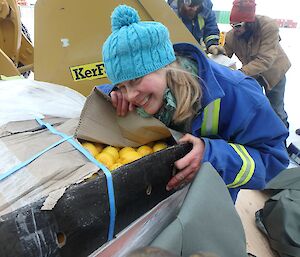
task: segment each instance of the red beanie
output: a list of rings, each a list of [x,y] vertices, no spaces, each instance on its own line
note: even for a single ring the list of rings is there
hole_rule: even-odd
[[[241,22],[254,22],[255,20],[255,11],[256,7],[255,0],[234,0],[233,5],[230,16],[230,23]]]

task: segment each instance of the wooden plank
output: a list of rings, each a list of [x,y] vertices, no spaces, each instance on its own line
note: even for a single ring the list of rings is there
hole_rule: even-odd
[[[236,203],[236,207],[237,211],[240,216],[245,230],[247,245],[247,251],[259,257],[278,257],[277,253],[271,249],[268,240],[262,232],[260,232],[255,223],[255,212],[263,207],[265,202],[269,197],[265,192],[253,190],[241,190]]]

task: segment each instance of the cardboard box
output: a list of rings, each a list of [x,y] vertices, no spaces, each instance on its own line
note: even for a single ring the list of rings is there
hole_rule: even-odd
[[[110,211],[108,199],[106,178],[103,172],[99,171],[97,176],[77,184],[73,184],[63,191],[58,200],[51,194],[4,215],[0,219],[0,238],[1,244],[0,257],[21,256],[19,257],[52,256],[69,257],[76,253],[76,257],[85,257],[107,242],[109,225]],[[191,145],[176,145],[155,153],[123,166],[111,172],[113,181],[116,213],[114,234],[118,233],[173,193],[165,190],[167,183],[173,174],[175,161],[183,156],[191,149]],[[75,158],[81,158],[78,153],[67,146],[63,146],[69,148],[64,151],[70,165],[78,162]],[[57,153],[55,159],[44,160],[48,165],[47,170],[54,170],[58,176],[58,171],[52,168],[60,166],[62,172],[67,166],[58,165],[59,161],[55,164],[56,158],[64,153]],[[46,211],[41,208],[47,199],[53,196],[56,203],[52,209]],[[28,167],[33,172],[43,173],[42,169]],[[81,161],[85,170],[91,162]],[[21,171],[10,178],[14,179],[25,171]],[[79,173],[79,167],[75,169],[70,173]],[[64,182],[56,180],[57,184]],[[35,197],[41,196],[41,191]],[[160,231],[163,227],[155,229]],[[44,187],[40,185],[38,188]]]
[[[0,250],[0,256],[22,256],[31,257],[39,255],[46,256],[73,256],[75,252],[77,257],[86,256],[104,244],[107,240],[109,221],[109,208],[106,179],[105,174],[69,143],[64,142],[41,156],[22,169],[0,182],[0,240],[3,246]],[[174,192],[166,192],[165,186],[174,173],[174,162],[191,150],[191,144],[176,145],[155,153],[123,166],[111,172],[113,180],[116,212],[115,234],[121,231]],[[51,124],[55,129],[68,135],[76,134],[73,140],[81,139],[118,146],[136,146],[157,140],[170,137],[171,133],[163,124],[154,118],[144,119],[132,112],[124,118],[117,117],[115,111],[105,95],[95,89],[88,98],[82,112],[80,119],[67,119],[48,117],[45,121]],[[5,165],[1,168],[3,172],[22,161],[24,161],[62,138],[41,127],[34,119],[29,121],[13,122],[0,127],[0,158]],[[86,180],[87,176],[97,172],[97,176]]]
[[[148,118],[142,118],[135,112],[130,112],[124,117],[117,116],[116,111],[110,102],[110,98],[104,94],[96,87],[95,87],[91,94],[87,99],[81,114],[79,124],[76,130],[76,138],[83,139],[89,141],[102,143],[110,145],[123,147],[124,146],[130,146],[134,147],[158,140],[167,138],[171,136],[170,130],[162,123],[158,120],[152,117]]]
[[[77,150],[68,142],[64,142],[37,158],[26,166],[0,181],[0,215],[6,214],[46,196],[51,192],[59,190],[57,195],[53,194],[52,199],[56,201],[60,198],[66,188],[72,184],[81,181],[88,175],[98,171],[98,167],[94,164],[90,162]],[[0,168],[1,175],[20,163],[24,162],[51,145],[59,141],[61,137],[52,133],[46,128],[42,128],[35,119],[26,121],[11,122],[0,127],[0,163],[2,164]],[[52,125],[55,129],[68,135],[74,135],[79,119],[48,118],[43,120]]]

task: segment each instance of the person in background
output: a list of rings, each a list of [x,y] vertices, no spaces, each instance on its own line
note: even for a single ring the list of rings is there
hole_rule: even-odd
[[[117,115],[124,116],[129,112],[135,110],[144,117],[153,116],[169,127],[185,134],[178,142],[183,143],[191,143],[194,148],[186,155],[174,163],[179,171],[166,185],[166,190],[172,190],[185,183],[191,182],[199,170],[202,162],[210,162],[226,183],[232,198],[235,202],[240,188],[263,189],[266,183],[286,167],[289,161],[284,142],[288,135],[288,131],[272,109],[268,100],[263,94],[261,88],[255,79],[216,63],[208,58],[201,50],[192,44],[184,43],[172,45],[167,27],[158,22],[142,22],[136,10],[126,5],[120,5],[114,9],[111,17],[112,27],[112,33],[105,41],[102,48],[102,57],[108,78],[112,82],[111,89],[106,91],[111,97],[112,104],[116,109]]]
[[[279,28],[275,20],[265,16],[255,15],[256,5],[254,0],[235,0],[230,15],[230,21],[232,28],[226,35],[225,40],[225,46],[226,53],[230,58],[234,53],[242,63],[241,71],[250,76],[254,77],[264,89],[267,96],[274,110],[283,122],[287,128],[289,127],[288,116],[284,108],[284,99],[286,80],[286,73],[292,65],[280,44]]]
[[[212,9],[213,3],[209,0],[168,0],[168,3],[170,6],[176,13],[183,22],[188,29],[193,35],[196,40],[202,45],[204,44],[206,48],[208,53],[215,55],[222,54],[226,54],[223,46],[219,44],[219,36],[220,32],[217,25],[216,18],[215,14]]]

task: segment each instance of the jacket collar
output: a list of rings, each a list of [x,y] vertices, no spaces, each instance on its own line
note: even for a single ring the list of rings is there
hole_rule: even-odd
[[[209,5],[209,1],[203,1],[202,6],[202,8],[198,15],[202,16],[205,19],[207,19],[209,16],[211,12],[211,7]]]
[[[178,43],[173,45],[175,51],[177,55],[181,55],[189,57],[193,59],[197,62],[198,66],[199,83],[202,85],[203,96],[201,102],[202,109],[203,108],[213,101],[224,96],[224,92],[216,78],[211,66],[218,65],[208,58],[206,56],[199,48],[192,44],[186,43]]]

